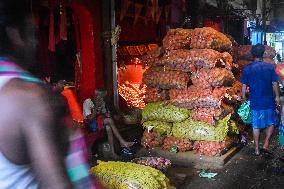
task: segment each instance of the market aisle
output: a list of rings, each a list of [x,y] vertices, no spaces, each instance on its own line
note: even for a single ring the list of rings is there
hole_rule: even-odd
[[[283,156],[283,150],[280,149],[275,134],[272,143],[272,147],[273,155],[262,155],[258,157],[252,155],[253,153],[253,143],[245,147],[229,161],[223,169],[215,171],[211,169],[211,172],[216,172],[219,174],[213,179],[206,179],[198,177],[198,170],[191,170],[192,173],[188,175],[185,181],[182,185],[177,187],[179,189],[198,189],[202,188],[211,189],[264,189],[283,188],[284,184],[284,163],[280,161],[278,157],[282,153]]]

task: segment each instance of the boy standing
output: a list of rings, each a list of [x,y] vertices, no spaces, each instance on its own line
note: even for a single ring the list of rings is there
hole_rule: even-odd
[[[254,57],[254,61],[246,66],[241,77],[242,87],[242,94],[244,101],[246,98],[246,91],[249,86],[249,96],[250,104],[252,112],[252,120],[253,134],[255,145],[255,154],[258,155],[260,154],[259,143],[260,129],[266,129],[266,136],[265,141],[263,146],[263,150],[268,150],[269,146],[269,142],[275,126],[277,122],[276,104],[279,107],[279,96],[278,81],[278,77],[275,71],[275,66],[264,62],[262,60],[265,49],[264,45],[258,44],[253,46],[251,52]]]

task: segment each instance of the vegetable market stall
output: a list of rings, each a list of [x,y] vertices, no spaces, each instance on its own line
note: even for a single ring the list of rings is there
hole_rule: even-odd
[[[118,93],[120,98],[120,109],[124,112],[122,116],[124,120],[123,120],[125,124],[136,124],[140,122],[141,109],[145,108],[145,94],[146,86],[142,82],[143,73],[144,73],[146,69],[145,64],[143,64],[139,58],[148,51],[158,46],[154,44],[150,44],[148,45],[134,45],[122,46],[118,48],[118,55],[120,62],[118,69],[117,77]]]
[[[171,159],[175,163],[182,162],[191,163],[202,162],[198,165],[204,166],[209,165],[212,167],[212,161],[218,167],[224,164],[229,157],[237,151],[237,147],[233,147],[238,141],[239,128],[235,121],[237,116],[235,109],[240,104],[241,86],[232,72],[234,66],[232,54],[232,43],[228,37],[212,28],[204,27],[205,28],[187,29],[171,29],[167,34],[163,40],[163,46],[154,49],[141,58],[149,67],[143,74],[143,82],[146,86],[145,102],[148,103],[142,111],[142,124],[145,129],[141,142],[143,146],[155,155],[161,155]]]

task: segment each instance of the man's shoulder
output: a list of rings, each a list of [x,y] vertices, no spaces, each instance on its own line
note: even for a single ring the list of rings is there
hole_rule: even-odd
[[[244,69],[244,70],[248,70],[247,71],[254,68],[259,67],[261,67],[267,69],[274,69],[275,67],[275,65],[264,62],[257,62],[259,63],[255,62],[250,62],[252,63],[247,64],[245,68]]]
[[[83,105],[84,106],[90,106],[94,105],[94,104],[91,98],[88,98],[84,100]]]
[[[86,98],[84,101],[84,103],[87,103],[92,101],[91,98]]]
[[[12,112],[17,115],[22,118],[36,114],[40,112],[44,112],[47,116],[51,111],[52,104],[55,99],[51,99],[52,95],[43,87],[35,83],[25,81],[18,79],[14,79],[9,81],[6,85],[2,87],[0,93],[0,97],[1,111],[8,112]]]
[[[243,72],[245,72],[249,71],[253,64],[253,62],[252,62],[248,64],[244,67]]]
[[[272,64],[264,62],[261,62],[260,66],[263,68],[260,70],[267,72],[271,72],[275,70],[276,66]]]
[[[32,82],[25,81],[20,79],[13,79],[10,81],[2,88],[1,93],[4,95],[11,95],[15,97],[16,98],[20,98],[23,100],[26,98],[39,98],[39,99],[47,97],[50,93],[46,88],[36,83]]]
[[[275,69],[276,67],[276,65],[269,63],[265,63],[264,61],[265,66],[270,69]]]

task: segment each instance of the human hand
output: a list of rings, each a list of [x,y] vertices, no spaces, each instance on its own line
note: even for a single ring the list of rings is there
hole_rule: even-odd
[[[96,118],[96,114],[94,113],[92,113],[88,115],[85,120],[86,123],[90,123]]]
[[[91,115],[91,120],[95,119],[96,117],[96,113],[94,111]]]
[[[76,128],[80,128],[84,126],[83,122],[81,122],[73,120],[73,126]]]

